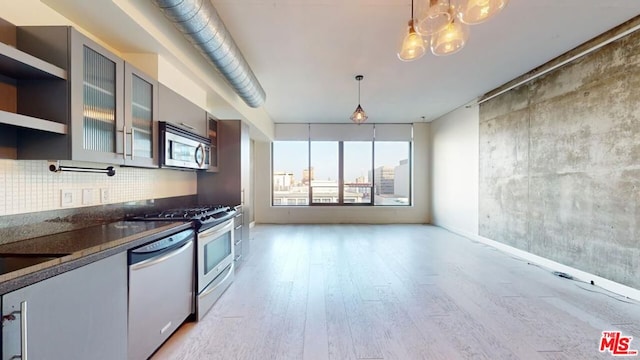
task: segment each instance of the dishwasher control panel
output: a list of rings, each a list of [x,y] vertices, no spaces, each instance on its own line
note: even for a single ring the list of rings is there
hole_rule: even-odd
[[[179,248],[193,239],[195,239],[195,231],[192,229],[188,229],[154,241],[128,251],[128,261],[129,265],[134,264],[169,253]]]

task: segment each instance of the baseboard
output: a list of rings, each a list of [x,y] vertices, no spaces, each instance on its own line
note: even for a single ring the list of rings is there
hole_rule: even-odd
[[[508,245],[459,229],[445,225],[439,224],[437,226],[456,234],[492,247],[553,271],[557,271],[569,274],[575,278],[584,281],[588,283],[592,281],[596,285],[601,288],[634,300],[640,301],[640,290],[627,286],[593,274],[568,266]]]

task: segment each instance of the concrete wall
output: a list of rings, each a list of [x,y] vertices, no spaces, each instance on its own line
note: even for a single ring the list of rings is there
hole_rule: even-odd
[[[462,107],[432,122],[430,147],[432,169],[430,173],[432,180],[432,214],[433,224],[466,234],[478,235],[478,148],[479,114],[477,105],[469,108]]]
[[[255,222],[260,223],[421,223],[430,223],[429,205],[430,201],[429,190],[429,149],[428,145],[430,124],[426,123],[418,123],[414,125],[413,160],[413,206],[360,206],[356,207],[342,206],[275,206],[271,206],[271,143],[262,141],[255,141]]]
[[[635,288],[640,288],[640,233],[640,106],[640,34],[636,33],[609,45],[581,59],[481,105],[480,120],[479,235],[486,237]]]

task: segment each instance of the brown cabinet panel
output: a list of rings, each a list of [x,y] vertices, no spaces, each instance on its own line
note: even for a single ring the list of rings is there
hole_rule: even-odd
[[[245,260],[250,250],[250,234],[249,230],[251,202],[250,171],[250,143],[249,126],[240,120],[217,120],[217,132],[219,164],[217,173],[205,172],[198,172],[198,201],[202,204],[221,204],[231,206],[242,205],[238,208],[242,214],[242,255]]]
[[[169,122],[201,136],[208,137],[208,129],[207,114],[205,110],[194,104],[179,94],[162,84],[159,84],[159,121]]]

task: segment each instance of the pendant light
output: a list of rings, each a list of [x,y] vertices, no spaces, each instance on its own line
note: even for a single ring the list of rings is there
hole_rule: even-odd
[[[463,0],[458,8],[458,17],[463,23],[471,25],[479,24],[489,19],[498,13],[508,4],[509,0]]]
[[[461,50],[465,45],[469,36],[469,25],[479,24],[489,19],[506,7],[510,0],[420,0],[422,5],[419,9],[417,20],[413,16],[413,0],[411,0],[411,19],[409,23],[409,30],[403,41],[401,49],[397,55],[401,61],[411,61],[422,57],[425,52],[424,41],[429,41],[430,49],[434,55],[441,56],[453,54]]]
[[[431,41],[431,50],[434,55],[441,56],[454,54],[463,48],[467,41],[469,36],[468,26],[457,19],[455,19],[441,31],[432,36]]]
[[[358,75],[354,78],[358,81],[358,105],[356,109],[352,115],[351,114],[350,118],[353,122],[357,124],[361,124],[365,122],[368,118],[368,117],[362,108],[360,104],[360,82],[363,78],[363,75]]]
[[[450,9],[451,7],[450,0],[422,0],[423,5],[419,12],[417,19],[416,28],[419,33],[424,36],[429,36],[441,31],[452,21],[454,16]]]
[[[403,61],[410,61],[415,60],[421,57],[425,54],[425,48],[423,39],[421,35],[417,33],[414,26],[413,9],[413,0],[412,0],[411,5],[411,18],[408,23],[409,28],[407,34],[403,40],[402,45],[400,50],[397,54],[398,58]]]

